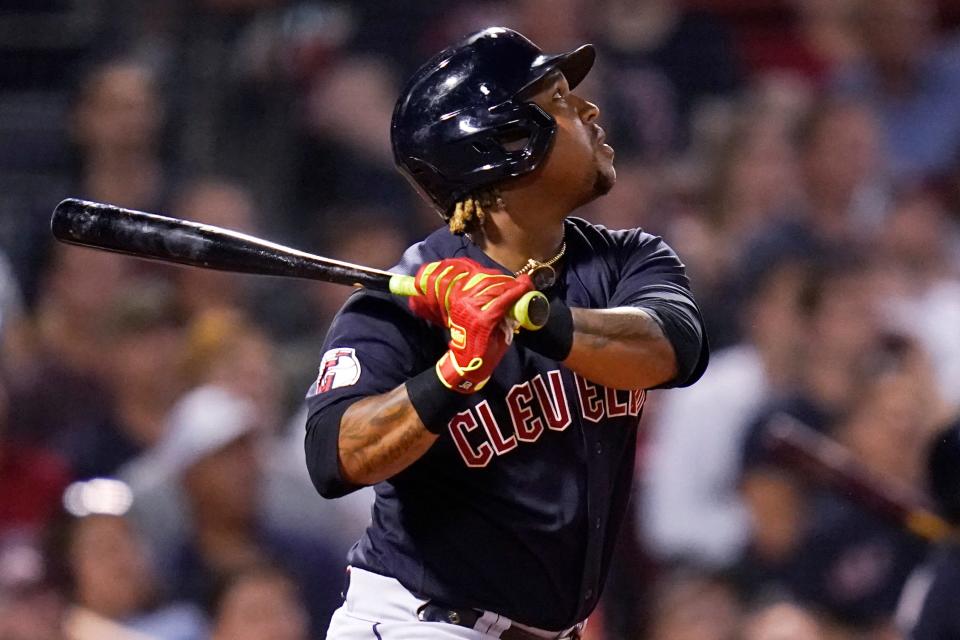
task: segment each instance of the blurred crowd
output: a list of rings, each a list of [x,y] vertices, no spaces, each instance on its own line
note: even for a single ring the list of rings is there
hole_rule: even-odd
[[[550,52],[593,41],[599,48],[598,64],[579,91],[601,107],[600,119],[617,154],[618,186],[581,215],[611,228],[641,227],[665,237],[685,261],[708,325],[714,355],[705,377],[691,389],[653,393],[645,416],[633,511],[589,638],[609,639],[731,640],[901,638],[911,619],[903,584],[931,552],[930,546],[847,496],[826,490],[783,464],[768,448],[770,425],[791,418],[841,443],[870,471],[924,501],[927,443],[960,412],[960,5],[928,0],[450,0],[314,0],[0,0],[0,353],[0,640],[170,639],[297,640],[321,638],[342,587],[345,553],[369,519],[370,490],[325,502],[312,489],[303,460],[303,395],[314,377],[325,327],[349,292],[338,286],[176,268],[53,243],[48,216],[61,197],[76,196],[236,229],[323,254],[386,269],[440,222],[394,169],[388,136],[391,109],[405,77],[432,53],[473,30],[494,24],[517,28]]]

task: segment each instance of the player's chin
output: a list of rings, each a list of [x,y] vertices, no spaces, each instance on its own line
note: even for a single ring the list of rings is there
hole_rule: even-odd
[[[617,177],[612,155],[603,154],[602,156],[597,158],[597,164],[594,182],[594,195],[599,196],[607,194],[614,186]]]

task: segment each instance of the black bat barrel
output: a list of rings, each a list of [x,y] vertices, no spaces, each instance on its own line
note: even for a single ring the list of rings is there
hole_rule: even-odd
[[[391,274],[313,255],[241,233],[217,227],[109,205],[70,198],[58,203],[51,221],[51,230],[56,238],[64,242],[127,254],[132,256],[197,267],[243,273],[316,279],[340,284],[355,285],[387,291]]]

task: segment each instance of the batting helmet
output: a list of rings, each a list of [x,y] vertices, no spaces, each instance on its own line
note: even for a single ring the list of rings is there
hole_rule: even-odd
[[[931,444],[928,455],[928,481],[930,492],[943,516],[954,524],[960,524],[960,419],[948,428],[937,435]]]
[[[554,119],[536,105],[524,100],[523,91],[554,70],[561,70],[572,89],[586,76],[596,58],[593,45],[584,45],[571,52],[547,56],[531,41],[516,31],[498,27],[483,30],[434,56],[418,70],[404,88],[394,110],[391,127],[392,145],[397,166],[440,211],[446,220],[457,202],[474,191],[535,170],[549,153],[556,128]]]

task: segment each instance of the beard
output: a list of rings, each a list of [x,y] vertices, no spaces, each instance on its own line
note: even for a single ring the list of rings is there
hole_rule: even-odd
[[[612,167],[608,172],[599,167],[594,174],[592,182],[585,182],[581,198],[576,205],[576,208],[583,206],[602,196],[606,195],[614,186],[616,179],[616,174]]]
[[[616,180],[615,173],[611,175],[599,169],[596,173],[593,186],[593,197],[595,198],[608,194],[614,185]]]

